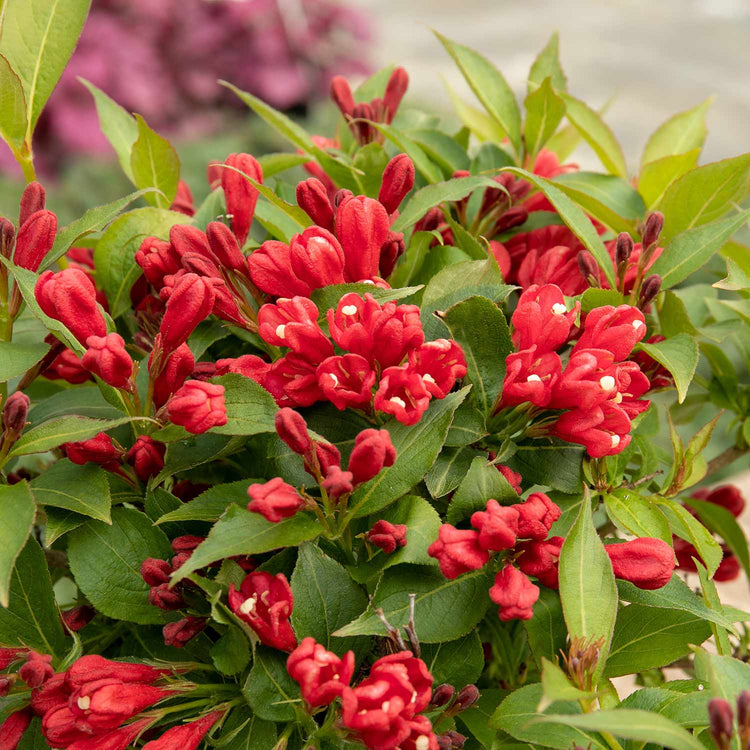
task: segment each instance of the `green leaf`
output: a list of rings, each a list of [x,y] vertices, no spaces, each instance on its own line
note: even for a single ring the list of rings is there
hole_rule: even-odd
[[[110,490],[105,471],[98,464],[88,463],[82,466],[75,465],[66,458],[57,462],[31,482],[31,488],[37,504],[68,510],[107,523],[111,523],[110,510],[111,505]]]
[[[582,448],[570,446],[570,444],[549,444],[536,442],[526,445],[519,445],[516,452],[507,462],[510,467],[521,474],[525,480],[534,484],[545,485],[566,493],[575,493],[580,492],[583,477],[581,469],[581,463],[584,453]]]
[[[395,627],[406,625],[409,620],[409,594],[415,594],[415,626],[421,642],[435,643],[457,639],[472,631],[483,617],[490,602],[488,592],[493,574],[486,568],[467,573],[453,580],[447,580],[437,568],[409,565],[402,565],[386,570],[377,587],[371,604],[357,619],[335,632],[335,636],[375,635],[386,636],[385,627],[374,610],[381,607],[388,622]]]
[[[699,352],[697,342],[693,336],[683,333],[660,342],[651,344],[640,342],[639,347],[668,370],[673,375],[678,395],[678,402],[682,403],[687,395],[688,389],[696,370],[699,358]]]
[[[49,350],[49,346],[44,343],[30,343],[0,342],[0,382],[6,382],[12,378],[23,374],[39,361]]]
[[[274,418],[278,408],[272,395],[253,380],[238,374],[234,373],[212,379],[213,382],[224,386],[225,390],[224,394],[227,414],[227,424],[213,428],[212,431],[219,434],[248,436],[266,432],[275,432]]]
[[[524,139],[528,154],[533,158],[552,136],[565,115],[566,107],[564,102],[554,91],[550,82],[551,78],[546,78],[538,88],[527,96],[525,101],[526,115],[524,130]]]
[[[0,504],[4,520],[0,527],[0,606],[8,608],[12,573],[16,560],[26,543],[33,525],[36,507],[27,483],[25,480],[13,485],[0,485]]]
[[[108,617],[142,624],[165,623],[165,612],[150,604],[148,599],[150,587],[142,578],[140,572],[141,565],[146,558],[167,558],[173,553],[168,539],[161,529],[154,527],[149,517],[138,511],[125,508],[114,508],[112,512],[112,526],[93,519],[70,533],[67,548],[70,568],[78,586],[97,610]]]
[[[345,625],[358,615],[367,605],[367,597],[364,590],[354,582],[343,566],[323,553],[318,547],[311,543],[300,546],[296,565],[290,582],[294,599],[294,606],[291,617],[292,624],[298,640],[310,636],[330,650],[340,656],[357,645],[356,639],[332,638],[332,633]]]
[[[695,168],[671,184],[658,205],[659,210],[664,214],[665,222],[660,242],[667,242],[680,233],[698,226],[709,223],[722,217],[735,205],[741,203],[750,191],[750,153],[732,158],[715,162]]]
[[[186,439],[169,444],[165,460],[165,466],[156,478],[155,483],[161,482],[164,478],[180,472],[221,458],[241,450],[245,442],[244,438],[220,435],[209,432],[204,434],[191,436]]]
[[[325,318],[325,314],[327,310],[336,308],[341,297],[349,293],[355,293],[361,295],[370,294],[381,304],[389,301],[402,299],[411,296],[423,287],[415,286],[401,288],[383,289],[362,283],[347,283],[327,286],[313,291],[310,297],[318,307],[321,323]]]
[[[435,685],[446,683],[453,685],[458,691],[466,685],[474,684],[481,674],[484,667],[484,654],[481,642],[477,632],[471,632],[459,640],[445,643],[424,644],[421,650],[421,657],[430,672],[433,676]]]
[[[710,575],[713,576],[723,557],[721,547],[706,528],[680,504],[672,500],[659,498],[657,502],[662,506],[669,521],[673,533],[691,543],[697,550]]]
[[[699,579],[704,601],[708,607],[715,611],[722,612],[723,608],[715,583],[708,576],[706,568],[700,562],[695,561],[696,568]],[[711,622],[710,626],[717,652],[723,655],[733,655],[733,647],[724,628],[720,628]]]
[[[357,489],[350,499],[348,517],[359,517],[376,512],[408,492],[413,486],[417,484],[433,464],[443,445],[455,410],[467,395],[470,388],[466,387],[440,400],[434,400],[416,425],[408,426],[391,419],[384,427],[390,432],[391,440],[396,451],[396,460],[393,465],[380,471],[377,476]]]
[[[604,122],[600,115],[583,102],[567,94],[560,94],[567,108],[566,115],[569,121],[577,128],[579,132],[591,147],[607,170],[612,174],[627,178],[627,168],[622,150],[616,138],[610,128]]]
[[[323,529],[313,515],[303,512],[277,523],[271,523],[259,514],[251,512],[231,504],[226,512],[212,528],[207,538],[198,546],[189,559],[171,576],[174,584],[200,568],[219,560],[237,555],[248,555],[259,554],[283,547],[296,546],[319,535]]]
[[[298,684],[289,676],[286,667],[287,655],[275,649],[259,646],[255,651],[253,667],[242,690],[244,696],[256,715],[262,719],[279,722],[290,722],[295,720],[295,702],[301,703]]]
[[[401,151],[407,154],[411,159],[418,173],[422,175],[428,183],[439,183],[443,176],[441,171],[426,154],[421,146],[399,129],[380,123],[373,123],[374,127],[382,133]],[[357,177],[361,184],[363,178]]]
[[[740,692],[747,689],[750,682],[750,664],[745,663],[739,659],[729,656],[722,656],[707,652],[703,648],[695,649],[695,660],[696,678],[709,683],[713,697],[722,698],[734,704]]]
[[[650,136],[643,153],[641,163],[646,164],[662,158],[677,155],[696,150],[699,152],[704,142],[706,135],[705,115],[714,97],[710,97],[693,109],[676,114],[664,123]]]
[[[89,10],[91,0],[5,0],[2,21],[2,36],[0,40],[0,51],[21,80],[26,101],[26,144],[30,147],[32,134],[44,106],[63,72],[74,49]]]
[[[44,530],[44,547],[49,548],[60,538],[71,531],[83,525],[86,521],[86,517],[69,511],[60,510],[50,506],[46,510],[46,524]]]
[[[160,193],[149,193],[144,196],[154,207],[168,209],[176,195],[180,173],[180,162],[176,151],[170,142],[150,128],[142,117],[136,113],[135,117],[138,129],[138,137],[132,147],[130,160],[134,183],[139,189],[156,188]]]
[[[735,260],[730,257],[726,257],[727,277],[716,282],[712,286],[716,288],[731,291],[745,291],[750,289],[750,276],[747,271],[738,264]]]
[[[134,117],[106,94],[85,78],[77,78],[89,91],[94,99],[99,119],[100,128],[111,144],[117,156],[122,169],[127,177],[135,184],[135,179],[131,165],[131,154],[135,143],[139,136],[139,126]]]
[[[160,517],[155,523],[159,524],[169,522],[194,521],[206,521],[213,522],[218,520],[231,504],[246,507],[249,501],[247,490],[250,484],[264,480],[245,479],[230,483],[216,485],[208,489],[189,502],[180,504],[178,508]]]
[[[24,733],[17,747],[17,750],[48,750],[49,746],[42,732],[41,718],[35,716],[28,728]]]
[[[574,687],[569,678],[557,664],[542,657],[541,680],[543,695],[539,707],[540,712],[557,701],[572,701],[591,698],[593,693]]]
[[[498,69],[488,60],[476,51],[450,40],[433,30],[437,37],[451,56],[474,93],[490,115],[502,128],[510,140],[517,153],[521,151],[521,117],[514,93]]]
[[[28,421],[34,426],[55,418],[72,415],[107,419],[120,417],[121,413],[104,400],[98,387],[91,385],[83,385],[72,389],[66,389],[52,395],[33,405],[29,412]]]
[[[28,126],[27,113],[27,104],[21,80],[8,61],[4,56],[0,55],[0,134],[15,154],[20,153],[23,149]]]
[[[461,482],[469,468],[476,452],[462,446],[450,448],[446,447],[441,451],[432,467],[426,475],[424,480],[428,490],[433,498],[439,498],[456,489]]]
[[[639,193],[626,181],[616,175],[607,175],[591,172],[577,172],[559,175],[553,182],[567,195],[591,215],[616,231],[626,231],[633,232],[637,221],[646,213],[646,207]]]
[[[640,495],[636,492],[626,489],[619,489],[605,496],[605,507],[608,515],[614,524],[626,532],[638,537],[649,537],[661,539],[670,545],[672,536],[668,520],[659,508],[647,498]]]
[[[691,613],[674,609],[663,609],[635,604],[620,609],[615,628],[610,651],[604,673],[608,677],[616,677],[670,664],[688,653],[691,645],[699,645],[711,635],[711,628],[706,620]]]
[[[86,417],[68,416],[57,419],[50,420],[40,425],[27,430],[15,444],[10,452],[11,456],[25,455],[44,452],[57,447],[66,442],[77,442],[93,437],[99,433],[142,418],[123,417],[118,419],[94,419]]]
[[[554,91],[567,91],[567,80],[559,61],[559,37],[558,32],[554,32],[547,44],[537,57],[531,67],[527,80],[528,91],[530,95],[541,86],[546,79],[549,77]]]
[[[244,671],[250,660],[249,640],[240,628],[230,625],[223,635],[215,643],[211,649],[211,659],[218,671],[225,675],[234,675]]]
[[[615,290],[609,289],[589,288],[580,296],[581,308],[582,312],[588,312],[594,308],[609,305],[616,307],[625,303],[623,295],[619,292]]]
[[[602,710],[580,715],[552,715],[540,717],[539,721],[547,722],[577,728],[582,730],[606,732],[615,736],[655,744],[676,750],[704,750],[703,744],[685,729],[665,717],[651,712],[632,709],[618,709],[616,710]]]
[[[519,496],[495,465],[487,461],[486,457],[478,456],[472,462],[469,470],[451,500],[448,509],[446,518],[448,523],[455,524],[470,517],[474,511],[484,510],[488,499],[496,499],[502,504],[512,504],[518,502]]]
[[[523,622],[536,665],[541,669],[543,657],[554,661],[566,647],[567,631],[563,616],[561,602],[557,591],[540,586],[540,596],[533,606],[534,617]]]
[[[263,175],[266,179],[277,174],[305,163],[309,161],[309,157],[299,154],[284,152],[270,153],[259,156],[257,160],[261,166]]]
[[[638,181],[638,191],[649,209],[659,203],[667,189],[674,181],[696,167],[700,149],[696,149],[684,153],[667,156],[646,163],[642,166]]]
[[[132,307],[129,296],[132,286],[142,273],[142,269],[135,263],[135,255],[143,240],[150,235],[167,240],[171,226],[186,223],[186,216],[180,213],[152,207],[134,209],[114,220],[98,241],[94,254],[97,282],[103,289],[107,297],[112,318],[117,318]]]
[[[446,175],[450,176],[457,170],[470,169],[470,161],[465,149],[458,143],[456,139],[438,130],[421,128],[408,131],[409,136],[420,146],[433,161],[437,163]]]
[[[693,273],[703,267],[708,261],[750,218],[750,211],[744,211],[735,215],[681,232],[670,241],[648,272],[662,275],[662,289],[666,289],[680,283]]]
[[[513,349],[509,328],[505,315],[491,300],[480,296],[473,296],[449,308],[445,313],[444,320],[450,330],[452,338],[461,345],[467,362],[467,376],[473,387],[473,396],[481,411],[488,416],[492,414],[500,395],[505,374],[505,358]]]
[[[553,182],[516,167],[509,167],[503,169],[519,176],[535,185],[549,200],[564,222],[594,256],[604,273],[612,288],[616,288],[612,261],[600,237],[597,233],[591,221],[575,203]]]
[[[55,600],[50,577],[42,550],[34,538],[28,540],[16,560],[16,564],[11,577],[9,603],[7,607],[0,607],[0,642],[5,646],[24,646],[46,654],[62,656],[66,649],[66,640],[63,632],[58,609]]]
[[[612,566],[593,523],[591,503],[585,495],[576,521],[566,537],[560,553],[559,566],[559,588],[564,617],[571,638],[584,638],[590,641],[601,639],[600,656],[596,674],[600,674],[606,662],[616,618],[618,597]]]
[[[248,706],[238,706],[233,708],[227,719],[222,725],[219,739],[222,750],[266,750],[273,747],[277,739],[276,724],[263,720],[253,714]]]
[[[444,80],[444,85],[450,97],[457,115],[463,125],[481,141],[485,141],[493,143],[504,141],[505,134],[501,126],[491,117],[481,110],[473,106],[466,104]]]

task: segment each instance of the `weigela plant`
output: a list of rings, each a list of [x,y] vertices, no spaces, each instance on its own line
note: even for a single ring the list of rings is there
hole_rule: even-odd
[[[31,136],[49,78],[66,63],[62,42],[42,56],[46,0],[7,0],[0,49],[4,86],[29,107],[2,109],[0,128],[29,177],[16,215],[0,220],[0,377],[2,385],[0,614],[0,749],[115,750],[365,748],[372,750],[520,747],[582,748],[744,748],[750,740],[749,614],[721,602],[721,583],[749,572],[748,548],[738,520],[746,504],[738,489],[715,476],[750,451],[747,370],[748,248],[731,239],[749,217],[739,208],[750,192],[750,157],[695,166],[704,137],[704,105],[676,116],[651,136],[638,171],[628,174],[619,145],[597,112],[569,94],[553,38],[531,68],[523,113],[501,73],[474,51],[439,36],[484,109],[457,100],[459,130],[435,115],[404,109],[409,75],[401,68],[383,71],[354,92],[341,77],[330,88],[341,115],[337,130],[316,136],[244,91],[235,92],[292,146],[271,155],[236,153],[208,165],[209,197],[194,206],[173,147],[145,123],[98,95],[101,123],[137,191],[60,229],[34,173]],[[605,171],[580,171],[568,158],[581,138],[593,148]],[[26,76],[34,48],[46,77]],[[85,3],[66,22],[83,23]]]

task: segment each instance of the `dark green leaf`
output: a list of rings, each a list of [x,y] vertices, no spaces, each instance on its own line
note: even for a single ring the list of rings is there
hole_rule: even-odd
[[[464,447],[455,447],[453,448],[444,448],[438,456],[433,466],[425,476],[425,484],[432,497],[437,498],[444,496],[458,487],[469,468],[473,459],[477,455],[475,451]]]
[[[270,393],[252,379],[235,373],[216,378],[212,382],[225,386],[225,401],[227,413],[227,421],[225,425],[213,428],[213,432],[220,434],[248,436],[265,432],[275,432],[274,417],[278,409],[274,400]]]
[[[214,665],[223,675],[234,675],[244,671],[250,659],[249,640],[240,628],[230,625],[221,637],[211,648],[211,657]]]
[[[445,643],[425,644],[421,650],[421,657],[433,676],[435,685],[446,683],[451,684],[458,690],[467,685],[475,683],[483,671],[484,665],[484,654],[480,638],[476,632],[471,632],[459,640]]]
[[[565,649],[567,633],[559,595],[557,591],[540,586],[540,595],[533,607],[534,617],[523,623],[526,630],[531,650],[538,667],[541,669],[542,657],[552,660],[558,657],[561,650]]]
[[[498,500],[501,504],[512,504],[518,502],[519,498],[516,492],[494,464],[488,462],[486,458],[480,456],[473,459],[469,470],[452,498],[447,510],[447,519],[448,523],[454,524],[467,519],[476,511],[484,510],[488,499]]]
[[[249,501],[247,490],[249,485],[257,481],[261,482],[265,480],[244,479],[232,483],[215,485],[187,503],[181,503],[178,508],[160,517],[155,523],[159,524],[167,522],[190,521],[208,521],[213,522],[219,519],[232,503],[246,508]]]
[[[566,493],[575,493],[580,491],[582,480],[581,463],[584,452],[582,448],[570,446],[569,444],[554,444],[534,443],[534,444],[518,446],[516,453],[507,461],[508,465],[523,476],[525,480],[534,484],[545,485]]]
[[[277,738],[276,724],[263,720],[252,714],[249,706],[236,706],[231,712],[228,718],[222,725],[221,734],[218,738],[222,750],[266,750],[273,747]]]
[[[289,675],[286,668],[287,655],[277,650],[260,645],[255,651],[253,667],[243,688],[243,695],[257,716],[264,720],[284,722],[294,721],[295,716],[295,702],[301,702],[298,684]]]
[[[36,510],[35,504],[28,485],[25,480],[13,485],[0,485],[0,507],[2,511],[3,522],[0,526],[0,606],[8,607],[12,573],[17,558],[24,547],[29,536],[33,523]]]

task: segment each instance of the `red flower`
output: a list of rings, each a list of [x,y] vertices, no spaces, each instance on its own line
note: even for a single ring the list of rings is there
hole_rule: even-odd
[[[176,726],[168,730],[157,739],[149,741],[143,746],[143,750],[196,750],[201,741],[214,724],[226,713],[223,709],[208,714],[194,721]]]
[[[517,559],[517,563],[522,572],[528,575],[536,577],[540,583],[547,587],[558,589],[558,565],[561,547],[564,541],[563,537],[557,536],[543,541],[532,541],[519,544],[516,549],[523,554]]]
[[[13,261],[16,265],[29,270],[36,271],[53,245],[57,228],[57,216],[49,210],[38,210],[31,214],[20,225],[16,238],[16,244]]]
[[[498,572],[494,584],[489,591],[491,600],[499,606],[499,618],[504,621],[515,619],[530,620],[533,616],[533,605],[539,597],[539,588],[532,583],[526,575],[512,565],[508,564],[502,570]]]
[[[542,541],[546,539],[550,529],[554,523],[561,516],[561,510],[546,494],[539,492],[530,494],[524,503],[513,506],[518,511],[518,537],[524,539],[531,539],[537,541]]]
[[[505,465],[497,464],[496,467],[498,470],[508,482],[518,495],[522,495],[522,486],[521,488],[522,477],[519,473],[515,472],[509,467]]]
[[[304,507],[305,502],[296,489],[285,482],[279,476],[261,484],[251,484],[248,489],[248,495],[252,498],[248,506],[249,511],[259,513],[270,522],[276,523],[282,520],[293,516]]]
[[[156,441],[148,435],[142,435],[137,438],[135,442],[128,452],[126,459],[128,463],[134,467],[136,474],[141,481],[146,481],[160,472],[164,465],[164,458],[166,451],[166,445]]]
[[[335,236],[327,230],[316,226],[306,228],[301,234],[294,235],[290,242],[290,263],[295,276],[309,284],[312,290],[345,282],[344,271],[345,255],[341,245]]]
[[[40,654],[34,651],[30,651],[27,655],[26,661],[20,668],[18,672],[20,678],[32,689],[38,688],[41,686],[54,675],[54,671],[51,665],[51,656],[46,654]]]
[[[279,406],[309,406],[319,400],[323,399],[324,395],[318,384],[316,373],[316,365],[310,362],[305,358],[294,353],[288,353],[271,365],[266,375],[263,385],[274,397]]]
[[[449,524],[444,524],[440,527],[438,539],[427,548],[428,555],[438,560],[441,571],[446,578],[453,579],[468,571],[478,569],[485,565],[489,559],[489,552],[479,544],[479,532],[472,530],[460,530]]]
[[[88,738],[78,739],[66,746],[66,750],[124,750],[154,721],[149,718],[144,718],[120,728]]]
[[[303,456],[307,456],[311,453],[312,447],[312,441],[307,430],[307,425],[303,417],[297,412],[290,408],[286,407],[279,410],[275,416],[275,427],[278,435],[288,446],[294,453]]]
[[[72,689],[76,689],[88,683],[108,679],[114,679],[122,683],[138,683],[149,684],[156,681],[160,678],[173,672],[173,668],[159,668],[144,664],[129,662],[121,662],[107,659],[98,655],[87,655],[76,660],[66,672],[66,682]]]
[[[267,240],[247,257],[247,267],[249,275],[253,283],[258,289],[267,294],[278,297],[288,297],[297,295],[309,297],[313,287],[306,281],[297,277],[292,269],[290,247],[285,243],[274,240]]]
[[[631,422],[626,412],[613,402],[606,402],[587,411],[578,409],[572,410],[561,415],[552,427],[552,434],[566,441],[584,445],[591,457],[597,458],[620,453],[628,446],[631,440],[629,433]]]
[[[312,177],[298,183],[296,189],[297,204],[307,213],[316,225],[330,231],[334,231],[334,210],[329,198],[325,185],[316,178]]]
[[[478,542],[481,548],[486,550],[499,551],[512,548],[515,544],[518,533],[519,506],[501,506],[495,499],[489,499],[486,505],[486,510],[473,513],[471,517],[471,523],[479,532]]]
[[[388,278],[394,269],[398,260],[405,251],[405,246],[403,234],[389,231],[385,241],[381,247],[379,259],[379,273],[382,278]],[[379,283],[378,286],[383,286]]]
[[[397,209],[404,198],[413,187],[415,178],[415,168],[413,162],[407,154],[402,153],[397,155],[390,160],[383,171],[380,190],[378,196],[378,200],[384,207],[388,214],[392,214]]]
[[[397,670],[404,669],[413,688],[413,692],[411,697],[409,711],[415,714],[419,713],[426,709],[431,699],[433,678],[424,661],[414,655],[409,651],[402,651],[379,658],[372,666],[370,672],[371,677],[386,672],[392,674]]]
[[[334,465],[328,468],[325,478],[321,485],[331,498],[337,500],[344,495],[352,492],[354,488],[352,480],[354,475],[349,471],[343,471],[338,465]]]
[[[107,384],[115,388],[124,388],[128,385],[133,369],[133,360],[127,352],[123,338],[118,333],[110,333],[103,337],[91,336],[86,340],[87,350],[80,361],[84,368],[101,378]]]
[[[360,432],[355,438],[354,445],[349,459],[348,468],[352,473],[354,484],[360,484],[370,480],[375,476],[385,467],[392,466],[396,458],[396,452],[391,441],[391,437],[387,430],[366,429]]]
[[[399,547],[404,547],[407,543],[407,526],[403,524],[393,524],[383,519],[375,522],[372,528],[367,532],[366,537],[367,541],[383,550],[384,554],[391,554]]]
[[[159,341],[161,348],[165,354],[169,354],[185,343],[198,324],[211,314],[216,297],[215,289],[208,279],[193,273],[186,273],[177,281],[167,301],[166,308],[160,327]]]
[[[698,490],[692,491],[691,496],[720,506],[731,512],[734,517],[738,517],[743,513],[745,506],[745,501],[738,487],[729,484],[719,486],[711,489],[705,488]]]
[[[618,383],[616,367],[613,362],[613,355],[608,350],[580,350],[572,354],[567,366],[554,386],[549,406],[556,409],[574,408],[588,410],[616,395]]]
[[[178,621],[169,623],[163,627],[162,631],[165,645],[176,648],[182,648],[205,628],[208,622],[206,618],[189,616]]]
[[[72,384],[80,384],[92,379],[91,375],[82,365],[81,360],[71,349],[65,349],[62,353],[57,356],[46,370],[41,374],[45,377],[51,380],[61,379]]]
[[[661,539],[649,538],[639,538],[624,543],[607,545],[605,549],[611,560],[615,577],[630,581],[639,588],[649,590],[661,588],[667,584],[671,578],[675,564],[673,548]]]
[[[80,631],[93,619],[96,614],[96,610],[92,607],[88,605],[80,605],[61,612],[61,617],[65,627],[71,633]]]
[[[373,403],[376,410],[386,413],[393,414],[398,421],[406,425],[416,424],[428,407],[430,396],[420,375],[408,367],[388,367],[383,373]]]
[[[561,289],[551,283],[543,286],[535,285],[530,286],[522,293],[511,319],[514,329],[513,342],[518,350],[527,349],[535,345],[539,354],[557,350],[566,342],[580,310],[580,302],[572,310],[568,311]]]
[[[104,336],[106,332],[106,325],[102,314],[97,304],[95,287],[89,276],[83,271],[77,268],[68,268],[56,273],[45,271],[37,280],[34,292],[36,301],[47,316],[63,323],[80,343],[85,343],[89,336]]]
[[[592,309],[585,317],[582,334],[573,350],[574,354],[584,349],[604,349],[611,352],[617,361],[625,360],[631,352],[636,343],[642,339],[646,332],[645,320],[642,312],[637,308],[626,305],[621,305],[615,308],[610,305]]]
[[[400,750],[439,750],[440,748],[437,737],[432,730],[432,724],[426,716],[419,715],[407,722],[411,734],[400,745]],[[451,747],[460,747],[457,745],[451,744]]]
[[[188,380],[174,395],[169,401],[167,407],[169,420],[173,423],[184,426],[187,431],[197,435],[214,427],[226,424],[227,420],[223,386],[195,380]]]
[[[337,409],[356,408],[365,409],[369,406],[372,399],[372,388],[375,382],[376,374],[366,359],[358,354],[346,354],[342,356],[330,356],[318,365],[316,372],[318,386],[324,395]]]
[[[267,572],[255,571],[246,576],[238,591],[231,583],[228,597],[230,606],[233,612],[253,629],[263,644],[284,651],[290,652],[298,645],[289,621],[293,605],[293,595],[287,579],[281,572],[274,576]]]
[[[27,709],[23,709],[12,713],[0,724],[0,750],[16,750],[24,733],[28,727],[33,717],[32,713]]]
[[[299,646],[290,653],[287,662],[287,670],[290,675],[300,686],[302,697],[310,707],[328,706],[335,698],[340,696],[350,681],[354,670],[354,653],[350,650],[341,658],[326,649],[311,637],[303,638]]]
[[[318,310],[315,304],[308,298],[297,296],[291,299],[281,298],[274,304],[266,304],[261,307],[258,314],[259,332],[264,341],[275,346],[285,346],[314,363],[318,363],[333,354],[333,345],[317,324]]]
[[[100,432],[95,437],[85,441],[69,443],[62,445],[66,455],[74,464],[83,465],[88,462],[96,463],[109,471],[118,471],[122,457],[122,451],[115,446],[111,438],[105,432]]]
[[[427,390],[433,397],[441,399],[445,397],[453,387],[457,379],[464,377],[467,371],[466,361],[461,347],[454,340],[439,339],[423,343],[418,349],[412,350],[409,354],[409,367],[421,375]]]
[[[154,404],[158,409],[169,400],[170,396],[180,388],[196,367],[193,355],[187,344],[182,344],[169,355],[161,371],[156,378],[154,384]],[[148,361],[150,370],[153,359],[153,351]]]
[[[266,377],[272,365],[255,355],[243,355],[236,358],[226,358],[217,360],[215,372],[216,377],[230,373],[235,373],[252,379],[265,388]]]
[[[682,570],[693,572],[697,572],[697,568],[693,558],[700,559],[700,555],[695,547],[690,543],[680,538],[675,536],[673,540],[674,553],[677,560],[677,567]],[[722,545],[723,557],[713,577],[714,581],[721,582],[733,580],[739,576],[740,572],[740,565],[736,556],[724,545]]]
[[[247,180],[245,174],[259,184],[263,182],[262,168],[255,158],[245,153],[232,154],[226,159],[225,164],[231,167],[221,169],[221,183],[225,197],[227,212],[231,218],[232,230],[236,236],[240,246],[244,244],[249,233],[259,193],[258,189]]]
[[[581,272],[578,262],[579,249],[565,245],[557,245],[543,251],[536,249],[531,250],[522,260],[516,274],[516,281],[524,288],[536,285],[553,284],[559,287],[563,293],[569,296],[575,296],[582,293],[589,286]]]
[[[24,189],[19,205],[19,220],[18,225],[22,226],[33,213],[44,210],[46,203],[46,192],[43,186],[37,181],[31,181]]]
[[[506,356],[506,375],[504,381],[500,408],[505,408],[528,402],[540,407],[548,406],[551,397],[553,388],[560,376],[561,370],[561,364],[559,356],[553,352],[539,354],[536,350],[536,346]]]
[[[180,255],[171,243],[154,237],[146,237],[135,255],[135,261],[142,269],[148,281],[158,290],[163,286],[165,276],[176,274],[182,266]]]
[[[25,657],[29,650],[25,648],[0,647],[0,671],[6,670],[9,665],[23,657]]]
[[[206,237],[211,251],[221,268],[234,271],[243,275],[247,274],[246,259],[239,247],[237,238],[225,224],[219,221],[211,221],[206,228]]]

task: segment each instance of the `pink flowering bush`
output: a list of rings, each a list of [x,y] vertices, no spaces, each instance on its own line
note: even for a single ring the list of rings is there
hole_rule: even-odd
[[[6,99],[28,104],[0,110],[0,130],[29,178],[16,215],[0,219],[1,544],[0,551],[0,749],[44,747],[72,750],[322,749],[431,750],[507,747],[594,748],[743,748],[750,736],[748,613],[722,603],[721,583],[749,572],[748,547],[738,519],[746,501],[732,484],[715,485],[716,474],[749,452],[747,387],[733,362],[747,351],[747,248],[731,239],[749,217],[740,207],[750,191],[748,156],[695,166],[704,136],[704,106],[675,116],[652,135],[637,174],[629,174],[615,137],[594,110],[569,94],[553,38],[530,70],[523,111],[502,75],[478,53],[438,35],[483,106],[459,104],[459,131],[430,114],[403,116],[409,74],[400,67],[379,72],[354,93],[344,77],[333,78],[330,95],[342,115],[336,131],[314,136],[255,96],[235,87],[235,94],[291,143],[288,154],[231,154],[207,167],[210,196],[195,206],[173,147],[144,120],[97,93],[102,127],[136,191],[61,228],[36,177],[31,138],[41,109],[85,19],[87,2],[71,1],[63,25],[49,0],[7,0],[0,49]],[[569,159],[579,138],[591,144],[605,171],[581,172]],[[48,27],[58,34],[53,52],[42,54]],[[310,176],[290,181],[287,170],[301,164]],[[27,77],[35,59],[46,75]]]

